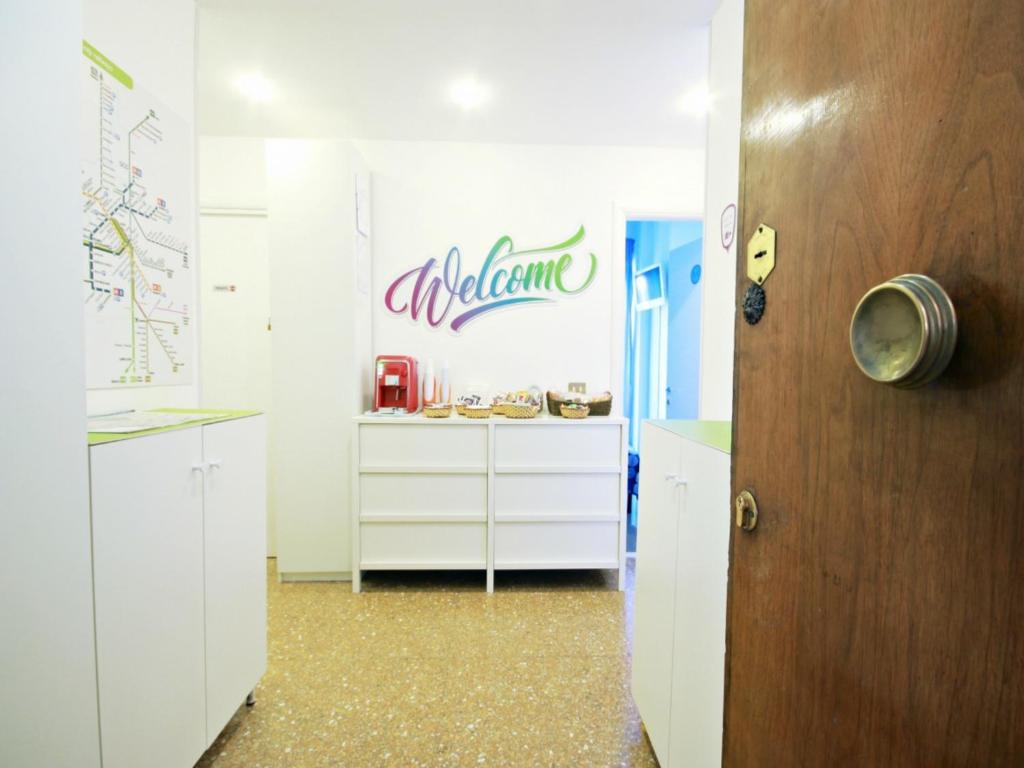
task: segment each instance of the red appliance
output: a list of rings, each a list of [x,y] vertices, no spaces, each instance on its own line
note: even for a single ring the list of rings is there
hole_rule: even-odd
[[[375,375],[375,392],[374,411],[391,410],[402,413],[416,413],[419,409],[419,384],[416,359],[410,356],[382,355],[376,358]]]

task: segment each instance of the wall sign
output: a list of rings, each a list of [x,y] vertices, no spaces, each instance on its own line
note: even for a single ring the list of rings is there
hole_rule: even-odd
[[[484,314],[500,308],[532,303],[551,303],[562,297],[581,293],[591,285],[597,273],[597,257],[592,253],[585,253],[590,260],[585,269],[573,268],[574,258],[572,252],[585,238],[585,229],[581,226],[575,234],[562,243],[517,251],[510,236],[502,236],[494,244],[476,273],[463,274],[462,256],[458,247],[453,246],[442,263],[432,256],[423,264],[400,275],[392,281],[385,293],[384,302],[388,311],[396,315],[406,314],[414,321],[423,321],[433,329],[447,324],[456,334],[470,321]]]
[[[735,238],[736,220],[737,209],[735,204],[729,204],[723,210],[721,217],[721,239],[722,247],[728,252]]]

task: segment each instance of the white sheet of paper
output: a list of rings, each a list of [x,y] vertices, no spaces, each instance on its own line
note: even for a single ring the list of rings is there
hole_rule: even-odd
[[[192,413],[168,413],[149,411],[137,411],[133,412],[94,417],[88,420],[88,432],[105,433],[128,433],[168,427],[210,418],[210,414]]]

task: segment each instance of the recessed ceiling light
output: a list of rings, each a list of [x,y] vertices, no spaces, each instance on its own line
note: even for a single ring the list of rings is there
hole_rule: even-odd
[[[489,101],[491,96],[491,89],[486,85],[480,82],[474,77],[470,76],[459,80],[452,84],[449,91],[452,101],[464,110],[473,110]]]
[[[693,89],[685,94],[680,102],[679,107],[680,111],[686,114],[698,116],[706,115],[710,110],[713,98],[708,89],[706,83]]]
[[[259,72],[243,73],[235,78],[234,83],[237,90],[254,103],[264,103],[269,101],[273,98],[275,90],[273,84]]]

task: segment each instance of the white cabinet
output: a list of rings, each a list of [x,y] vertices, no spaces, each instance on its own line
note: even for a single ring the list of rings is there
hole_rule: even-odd
[[[680,438],[668,432],[643,424],[642,429],[637,553],[633,653],[633,695],[653,747],[663,765],[668,766],[671,692],[671,666],[675,628],[675,600],[678,535],[683,486],[676,485],[680,470]]]
[[[730,524],[730,460],[727,441],[707,440],[708,435],[728,433],[728,424],[691,422],[644,422],[641,433],[640,511],[638,537],[632,684],[634,698],[661,766],[668,768],[720,766],[724,694],[726,597]]]
[[[193,765],[206,745],[204,631],[203,475],[191,468],[202,461],[202,432],[196,428],[91,447],[93,558],[101,744],[104,768],[145,766],[175,768]]]
[[[207,467],[203,514],[205,538],[206,743],[212,743],[265,671],[267,650],[266,619],[266,484],[265,480],[266,430],[264,417],[253,417],[208,425],[202,427],[203,457]]]
[[[495,418],[482,423],[458,417],[442,420],[421,417],[358,418],[354,474],[353,589],[360,590],[360,571],[390,569],[486,569],[488,590],[493,589],[494,570],[531,569],[618,569],[620,590],[624,584],[625,512],[625,448],[623,419],[599,417],[580,422],[558,418],[519,420]]]
[[[103,768],[181,768],[193,765],[255,685],[266,667],[265,429],[263,416],[253,416],[92,445],[90,459],[98,695]]]

